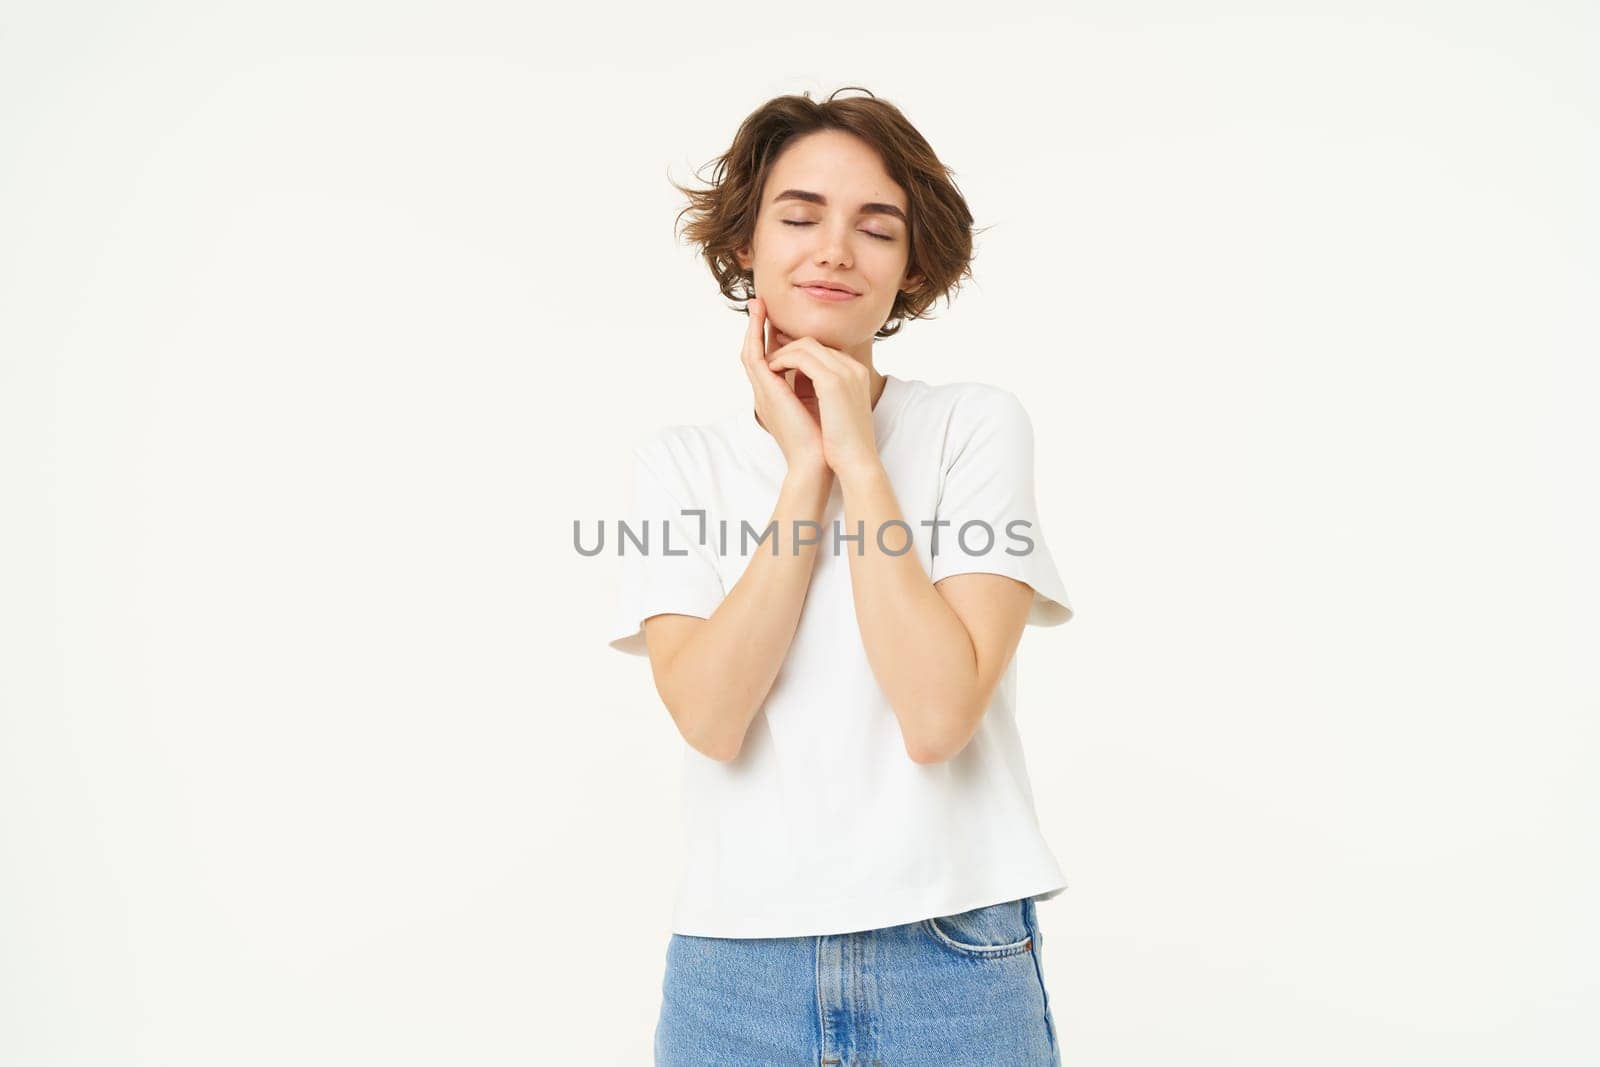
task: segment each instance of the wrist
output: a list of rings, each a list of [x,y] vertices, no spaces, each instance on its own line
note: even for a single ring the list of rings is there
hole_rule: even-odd
[[[868,489],[880,483],[887,484],[889,479],[880,457],[873,455],[864,461],[846,466],[841,466],[835,473],[843,492],[853,492]]]
[[[831,490],[834,473],[820,457],[813,460],[790,462],[784,479],[785,483],[804,490],[819,491]]]

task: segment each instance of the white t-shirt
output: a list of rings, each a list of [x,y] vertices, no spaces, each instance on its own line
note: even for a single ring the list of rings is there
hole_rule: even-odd
[[[974,736],[953,759],[920,765],[908,757],[897,718],[870,666],[855,616],[848,556],[858,543],[833,539],[861,532],[845,526],[838,482],[812,536],[821,537],[805,604],[787,656],[735,759],[717,762],[685,744],[683,807],[686,853],[672,929],[686,935],[747,938],[836,934],[901,924],[1025,897],[1049,900],[1067,885],[1040,831],[1016,723],[1017,657],[1007,668]],[[1074,614],[1039,525],[1034,488],[1032,426],[1023,404],[1008,390],[977,382],[937,384],[888,376],[872,415],[878,450],[920,560],[932,581],[968,571],[998,573],[1026,582],[1036,591],[1027,622],[1054,627]],[[620,596],[609,645],[627,654],[648,655],[640,624],[658,612],[709,618],[757,551],[773,552],[773,539],[756,540],[770,526],[787,466],[780,446],[749,408],[709,425],[666,425],[635,444],[629,529],[649,546],[622,545]],[[906,544],[906,530],[889,526],[882,542],[892,552]],[[779,528],[779,552],[792,552],[791,530]]]

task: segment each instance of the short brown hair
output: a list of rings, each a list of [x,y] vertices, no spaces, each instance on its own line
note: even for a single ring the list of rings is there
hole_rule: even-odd
[[[972,270],[974,219],[953,178],[954,171],[942,164],[928,143],[897,107],[863,89],[867,96],[835,99],[852,85],[835,91],[825,102],[812,101],[809,92],[772,98],[743,120],[728,150],[704,166],[715,166],[711,187],[697,191],[669,181],[691,201],[677,216],[691,215],[683,235],[700,247],[724,297],[747,303],[754,295],[753,274],[740,266],[734,252],[750,243],[762,193],[771,166],[789,140],[820,130],[837,129],[853,134],[877,149],[889,174],[908,194],[909,246],[907,277],[921,276],[918,285],[898,293],[888,318],[875,336],[883,339],[897,333],[905,321],[922,318],[942,295],[948,300]]]

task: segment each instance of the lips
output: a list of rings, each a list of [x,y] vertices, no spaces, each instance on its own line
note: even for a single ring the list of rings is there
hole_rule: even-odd
[[[805,284],[797,286],[802,292],[816,300],[827,302],[839,302],[854,299],[859,295],[848,291],[811,284]]]

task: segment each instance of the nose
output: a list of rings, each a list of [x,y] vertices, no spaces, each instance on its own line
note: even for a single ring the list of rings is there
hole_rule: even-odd
[[[842,231],[832,227],[818,226],[817,230],[821,236],[816,253],[816,261],[818,265],[828,264],[841,269],[848,269],[850,265],[847,241]]]

